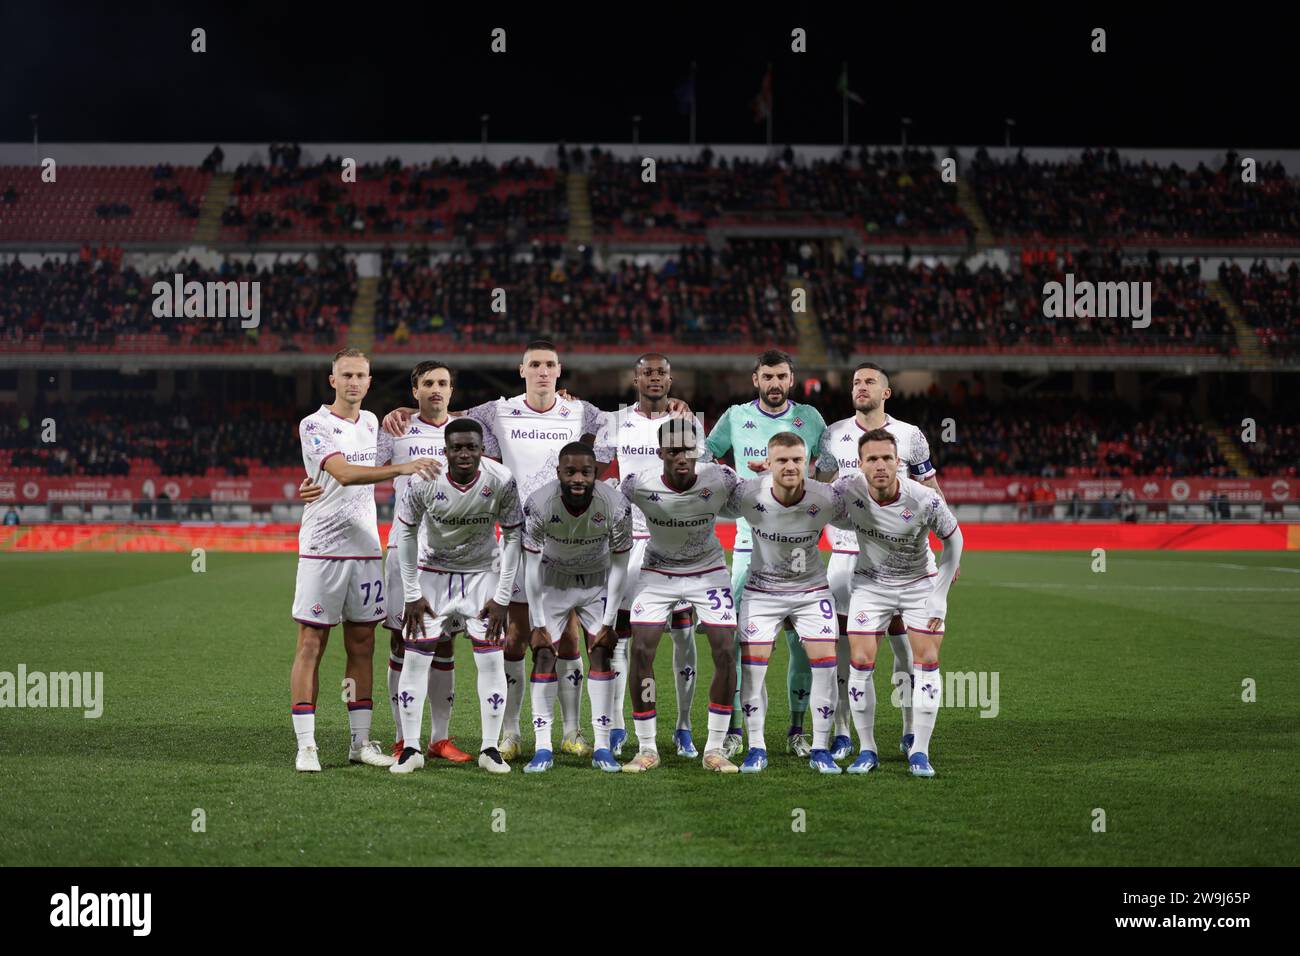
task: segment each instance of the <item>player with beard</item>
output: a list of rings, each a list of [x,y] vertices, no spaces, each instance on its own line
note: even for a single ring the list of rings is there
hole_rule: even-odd
[[[536,742],[535,753],[524,773],[547,772],[553,764],[551,725],[557,691],[555,636],[562,634],[574,612],[586,632],[590,666],[588,683],[595,739],[591,765],[603,771],[619,773],[622,769],[610,751],[613,697],[612,659],[616,641],[614,628],[631,552],[631,507],[619,491],[596,479],[596,456],[591,446],[575,441],[560,449],[555,479],[539,488],[527,500],[524,509],[525,590],[531,627],[530,644],[533,651],[532,706]]]
[[[766,467],[769,440],[778,433],[789,432],[799,436],[812,457],[820,446],[825,423],[819,411],[810,405],[789,401],[794,383],[794,361],[787,353],[775,349],[764,352],[756,361],[751,380],[759,396],[752,402],[729,407],[715,425],[706,442],[709,452],[720,462],[729,452],[733,457],[736,469],[743,478],[747,472],[762,473]],[[787,685],[791,718],[787,736],[787,750],[802,758],[811,756],[811,744],[803,732],[803,721],[808,707],[812,686],[811,668],[799,637],[788,621],[784,632],[789,654]],[[746,581],[752,547],[751,529],[745,519],[737,519],[732,564],[732,594],[741,601]],[[742,746],[741,727],[734,725],[729,730],[723,749],[727,756],[732,757]],[[733,719],[742,712],[738,690],[733,702]],[[738,672],[737,687],[742,683]]]
[[[893,418],[885,412],[885,401],[892,395],[888,377],[879,365],[866,361],[855,368],[852,387],[853,416],[833,423],[824,432],[818,458],[818,480],[826,482],[858,470],[858,442],[865,433],[881,428],[895,437],[899,465],[905,469],[905,476],[941,494],[926,438],[918,427]],[[849,674],[848,612],[859,548],[855,531],[827,528],[832,551],[827,574],[839,615],[838,680],[841,701],[847,699]],[[900,751],[906,755],[913,741],[911,693],[914,682],[911,648],[902,617],[895,615],[888,626],[888,638],[893,654],[893,687],[902,689],[900,697],[903,722]],[[837,710],[832,755],[837,762],[852,754],[848,707]]]

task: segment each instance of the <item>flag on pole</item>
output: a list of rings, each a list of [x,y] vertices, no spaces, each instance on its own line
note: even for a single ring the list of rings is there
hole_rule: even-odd
[[[753,99],[751,105],[754,122],[762,122],[770,119],[772,111],[772,68],[770,63],[762,81],[759,92]]]
[[[848,75],[847,66],[846,62],[843,66],[837,85],[837,91],[844,97],[849,100],[858,104],[864,104],[864,99],[858,94],[850,90],[848,86]]]
[[[675,93],[678,111],[682,115],[689,114],[694,106],[695,96],[695,72],[692,68],[690,76],[677,87]]]

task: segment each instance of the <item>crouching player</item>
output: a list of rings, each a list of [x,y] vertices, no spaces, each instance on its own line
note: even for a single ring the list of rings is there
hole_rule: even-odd
[[[710,644],[715,667],[709,696],[708,737],[702,762],[706,769],[728,774],[738,770],[725,756],[723,745],[731,721],[735,676],[735,606],[725,559],[715,531],[717,516],[724,510],[740,480],[731,468],[715,464],[696,465],[705,441],[699,428],[689,420],[669,419],[658,428],[659,456],[663,463],[661,472],[628,475],[621,484],[622,493],[644,516],[649,537],[639,578],[632,585],[631,622],[633,635],[631,677],[634,699],[633,715],[640,751],[623,769],[627,772],[643,772],[658,766],[654,659],[671,611],[684,601],[693,607]]]
[[[897,441],[885,428],[866,431],[859,440],[859,472],[839,477],[833,485],[847,503],[847,519],[836,526],[855,530],[860,548],[849,610],[850,676],[848,686],[851,713],[859,735],[860,755],[848,769],[850,773],[866,773],[878,766],[874,730],[876,698],[872,679],[878,643],[894,615],[901,614],[907,631],[916,673],[912,694],[914,740],[907,756],[912,775],[931,778],[935,772],[929,760],[930,743],[941,701],[939,650],[944,632],[948,592],[959,568],[963,536],[953,515],[938,492],[898,473]],[[945,544],[937,564],[929,543],[930,530]]]
[[[747,520],[752,530],[753,552],[741,608],[742,704],[750,748],[739,770],[750,773],[763,771],[768,761],[764,730],[767,706],[766,671],[776,637],[786,619],[792,621],[810,664],[812,675],[813,740],[809,765],[820,773],[837,774],[843,772],[830,756],[829,739],[838,702],[836,663],[837,615],[819,546],[824,527],[846,516],[844,500],[834,486],[806,478],[808,462],[805,440],[790,431],[773,434],[767,445],[767,477],[745,481],[733,491],[729,509]]]
[[[612,663],[617,637],[614,629],[632,545],[631,507],[619,491],[596,479],[596,457],[591,445],[572,441],[559,451],[556,479],[535,490],[524,505],[525,590],[531,627],[530,645],[534,654],[531,686],[535,752],[524,773],[549,771],[553,764],[551,728],[558,689],[555,640],[562,635],[572,612],[586,632],[589,659],[588,684],[594,732],[593,767],[612,773],[622,770],[609,748],[615,685]]]
[[[488,772],[505,773],[510,769],[498,751],[507,688],[501,641],[519,556],[522,518],[515,481],[505,467],[483,456],[483,430],[477,421],[463,418],[450,421],[445,428],[447,472],[435,481],[412,480],[398,508],[398,550],[405,601],[404,624],[406,654],[398,690],[405,747],[390,772],[406,774],[425,765],[420,743],[422,713],[434,648],[443,633],[454,633],[463,627],[472,641],[477,670],[482,737],[478,764]],[[493,569],[496,546],[494,524],[502,528],[502,557],[499,576]],[[422,524],[425,532],[422,554],[418,544]]]

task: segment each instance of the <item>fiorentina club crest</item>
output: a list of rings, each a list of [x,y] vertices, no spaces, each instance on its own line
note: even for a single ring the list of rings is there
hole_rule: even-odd
[[[901,512],[901,516],[905,521],[909,521],[913,517],[913,513],[906,509]]]
[[[635,613],[639,614],[643,612],[644,608],[642,604],[638,601],[633,605],[632,610]]]
[[[486,498],[490,498],[493,493],[493,489],[489,486],[485,486],[480,493],[482,497]]]
[[[792,422],[796,428],[801,428],[804,423],[800,417],[796,417]]]
[[[758,629],[757,625],[753,622],[751,622],[746,625],[744,629],[746,634],[752,636],[753,634],[757,633]]]
[[[323,609],[322,605],[318,602],[312,606],[311,610],[315,616],[319,616],[323,613]]]
[[[703,488],[700,493],[700,497],[705,500],[711,497],[712,491],[707,488]]]
[[[560,415],[563,417],[567,417],[570,413],[570,409],[566,406],[562,406],[560,410]]]
[[[606,520],[606,516],[602,513],[598,512],[593,518],[593,523],[598,524],[602,524]]]
[[[816,516],[820,509],[815,505],[810,506],[807,512],[810,516]]]
[[[856,623],[864,626],[868,619],[868,614],[864,611],[859,611],[855,618]]]

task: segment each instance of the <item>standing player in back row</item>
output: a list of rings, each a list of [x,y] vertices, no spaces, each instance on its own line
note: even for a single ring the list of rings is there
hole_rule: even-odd
[[[851,474],[859,469],[858,444],[862,434],[881,428],[896,438],[899,466],[908,477],[941,494],[926,438],[918,427],[891,417],[885,412],[885,402],[891,395],[888,378],[879,365],[866,361],[855,368],[852,385],[854,416],[832,423],[823,434],[817,472],[818,479],[828,483],[841,474]],[[847,615],[859,551],[856,532],[828,527],[832,553],[827,572],[839,616],[838,672],[841,696],[846,694],[850,670]],[[901,696],[903,725],[900,751],[906,753],[912,742],[912,703],[913,668],[911,651],[903,619],[896,615],[888,625],[888,638],[893,654],[893,687],[905,687]],[[848,709],[842,707],[837,713],[832,755],[838,762],[852,753]]]
[[[342,623],[347,661],[345,672],[350,685],[348,705],[351,736],[349,761],[387,767],[395,761],[371,739],[374,632],[376,624],[385,617],[385,600],[399,600],[398,594],[386,596],[373,485],[404,475],[422,474],[434,480],[442,466],[430,458],[416,458],[403,464],[375,468],[378,426],[375,415],[360,408],[371,382],[369,361],[362,351],[349,347],[336,353],[329,382],[336,392],[334,402],[300,421],[299,433],[307,476],[325,491],[304,507],[300,532],[298,569],[292,614],[299,625],[297,647],[291,673],[292,719],[298,742],[297,770],[316,772],[321,770],[315,737],[315,711],[320,663],[331,628]]]
[[[819,411],[811,405],[791,402],[789,396],[794,384],[794,360],[781,350],[769,350],[757,358],[752,379],[759,396],[751,403],[730,406],[719,419],[707,439],[706,448],[720,462],[729,451],[733,456],[736,470],[741,477],[762,471],[768,456],[768,441],[779,432],[791,432],[803,440],[811,459],[820,445],[825,423]],[[803,721],[812,687],[811,670],[798,634],[787,627],[785,637],[790,654],[787,682],[791,722],[787,736],[787,750],[799,756],[810,756],[811,748],[803,733]],[[747,578],[752,542],[749,524],[741,518],[736,522],[736,535],[731,569],[733,594],[740,600]],[[740,726],[733,726],[729,731],[724,749],[730,758],[742,745]],[[739,691],[733,704],[736,714],[740,713]]]
[[[847,520],[836,525],[856,531],[859,551],[849,611],[849,638],[852,670],[848,688],[850,710],[859,733],[860,754],[848,772],[867,773],[879,764],[874,741],[875,690],[872,678],[878,641],[895,615],[902,615],[918,677],[912,686],[913,742],[905,752],[913,776],[932,777],[935,772],[929,760],[930,743],[942,697],[938,652],[944,635],[948,592],[958,573],[963,541],[956,519],[938,493],[905,476],[897,456],[897,439],[883,428],[864,433],[859,440],[859,471],[840,476],[832,485],[847,503]],[[943,552],[937,564],[928,542],[931,530],[943,543]]]
[[[660,427],[672,418],[669,408],[672,379],[669,358],[656,352],[640,356],[634,368],[634,383],[638,397],[636,405],[608,413],[594,447],[599,461],[616,460],[621,479],[637,473],[649,478],[664,471],[660,455]],[[674,740],[679,756],[698,757],[692,738],[690,714],[697,670],[695,632],[691,603],[679,601],[667,619],[673,646],[673,664],[677,712]],[[632,629],[630,609],[634,595],[631,587],[625,589],[616,627],[619,640],[614,656],[615,692],[611,751],[618,758],[627,735],[624,724],[624,699],[629,670],[628,659]],[[642,510],[633,503],[633,544],[628,573],[630,583],[638,579],[650,536]],[[705,462],[710,459],[702,439],[693,445],[693,454]],[[703,424],[694,417],[699,435],[703,436]]]

